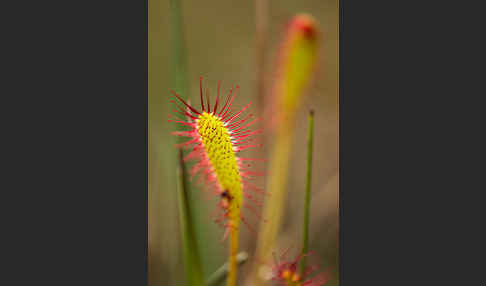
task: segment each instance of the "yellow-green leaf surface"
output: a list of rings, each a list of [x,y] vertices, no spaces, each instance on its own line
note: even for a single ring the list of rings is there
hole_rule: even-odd
[[[197,126],[197,130],[200,136],[207,156],[210,162],[221,190],[228,193],[228,197],[222,197],[224,206],[227,210],[228,225],[226,226],[229,230],[230,242],[229,265],[229,272],[227,282],[227,286],[232,286],[236,285],[237,271],[237,266],[238,238],[240,222],[240,209],[243,202],[242,185],[241,178],[229,130],[219,116],[207,112],[203,112],[196,121]]]
[[[266,261],[270,260],[270,254],[274,251],[275,243],[281,224],[285,202],[287,195],[287,182],[290,159],[290,153],[295,127],[294,119],[306,90],[316,70],[318,59],[318,37],[316,21],[308,14],[298,14],[291,20],[279,52],[279,57],[276,68],[277,74],[273,90],[271,108],[273,115],[273,125],[275,134],[266,189],[273,196],[265,201],[263,215],[269,222],[260,226],[256,256]],[[259,275],[261,264],[256,263],[246,285],[256,286],[263,285],[264,281]]]

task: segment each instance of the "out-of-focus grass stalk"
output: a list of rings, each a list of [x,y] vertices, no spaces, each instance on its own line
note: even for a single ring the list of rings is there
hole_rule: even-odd
[[[189,90],[187,71],[186,52],[184,40],[184,36],[182,24],[183,22],[182,18],[181,5],[179,0],[170,0],[170,16],[172,49],[171,56],[171,63],[172,85],[174,90],[178,93],[184,96],[189,96]]]
[[[196,208],[190,203],[194,201],[191,189],[191,184],[182,159],[183,155],[182,150],[179,150],[179,167],[178,171],[180,223],[182,231],[184,260],[187,285],[199,286],[204,285],[204,277],[202,269],[200,255],[194,221],[194,216]],[[171,64],[172,86],[174,90],[183,96],[187,97],[190,91],[187,72],[186,50],[184,41],[183,22],[181,4],[179,0],[170,0],[170,14],[171,36]],[[183,137],[177,137],[178,143],[183,141]],[[183,130],[183,126],[177,126],[179,132]]]
[[[255,0],[255,68],[255,88],[257,100],[257,105],[259,109],[261,115],[263,111],[264,98],[265,86],[265,54],[267,38],[268,16],[268,0]]]
[[[273,250],[282,219],[287,192],[290,153],[295,129],[294,119],[306,88],[314,74],[317,64],[318,47],[317,40],[317,26],[315,20],[308,14],[298,14],[290,21],[282,44],[279,53],[279,57],[276,67],[277,71],[272,93],[268,108],[273,117],[269,121],[275,134],[273,148],[271,152],[270,167],[267,178],[266,191],[270,193],[271,197],[265,200],[263,215],[269,222],[261,224],[257,244],[256,256],[262,261],[268,261]],[[259,276],[260,263],[255,263],[246,285],[256,286],[263,285],[263,277]]]
[[[191,201],[188,195],[185,182],[186,172],[183,160],[182,150],[179,150],[179,165],[177,169],[178,183],[178,192],[179,214],[183,243],[184,261],[186,269],[186,280],[187,285],[201,286],[205,284],[200,261],[199,250],[196,239],[193,220],[193,214],[191,211]]]
[[[190,98],[191,87],[188,75],[187,52],[185,42],[184,23],[182,5],[184,1],[178,0],[170,0],[170,4],[171,46],[171,71],[172,79],[171,87],[184,98]],[[200,246],[204,245],[206,240],[214,239],[214,228],[206,223],[202,223],[207,216],[208,210],[206,205],[200,204],[196,205],[192,203],[191,210],[195,217],[194,221],[196,234],[196,240]],[[213,252],[218,245],[209,245],[201,249],[201,258],[203,262],[203,270],[207,271],[220,264],[214,264],[215,257],[221,254]],[[193,184],[189,179],[190,175],[186,175],[186,184],[189,197],[193,202],[198,199],[197,195],[199,190],[197,184]],[[177,143],[183,142],[184,138],[177,135]],[[177,131],[181,131],[184,129],[182,125],[177,125]],[[192,164],[187,162],[188,171]],[[208,253],[211,253],[211,257],[208,257]]]
[[[314,116],[314,112],[312,109],[309,114],[308,133],[307,158],[307,170],[305,196],[305,207],[303,221],[303,242],[302,249],[301,253],[304,254],[308,253],[308,236],[309,224],[310,210],[311,190],[312,168],[313,144],[313,134]],[[300,263],[300,273],[304,273],[306,266],[306,256],[303,257]]]
[[[206,285],[209,286],[216,286],[221,284],[227,276],[229,272],[229,269],[228,262],[226,262],[211,275],[208,279]],[[248,254],[245,252],[240,252],[236,257],[237,262],[238,266],[239,266],[246,262],[248,258]]]

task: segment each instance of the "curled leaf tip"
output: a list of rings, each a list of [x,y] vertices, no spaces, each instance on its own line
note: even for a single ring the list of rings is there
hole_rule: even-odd
[[[299,32],[303,35],[309,38],[315,38],[316,34],[316,22],[314,18],[310,15],[308,14],[298,14],[291,20],[290,25],[291,29],[294,29]]]
[[[273,118],[269,122],[271,128],[277,124],[281,124],[283,119],[287,119],[287,123],[290,123],[300,104],[301,100],[315,73],[318,62],[318,26],[316,20],[311,16],[307,14],[298,14],[289,21],[279,50],[278,57],[275,69],[275,78],[271,100],[268,105],[270,109],[270,113]]]

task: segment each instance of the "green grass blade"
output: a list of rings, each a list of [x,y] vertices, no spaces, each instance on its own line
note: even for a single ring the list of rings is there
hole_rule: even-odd
[[[179,214],[183,243],[184,261],[186,269],[186,277],[187,285],[194,286],[200,286],[204,285],[204,279],[201,265],[199,252],[193,220],[193,214],[191,211],[191,204],[185,182],[186,182],[186,173],[185,166],[182,159],[183,157],[182,150],[179,150],[179,165],[177,170],[178,182]]]
[[[185,99],[190,99],[191,87],[189,80],[187,54],[185,35],[183,1],[179,0],[169,0],[170,49],[170,62],[171,88],[178,93]],[[207,205],[194,203],[190,205],[193,216],[193,221],[197,238],[197,243],[200,247],[201,263],[203,267],[203,273],[207,276],[222,263],[223,259],[218,252],[218,244],[211,244],[209,245],[205,242],[217,239],[216,234],[218,230],[215,225],[210,225],[207,220],[209,210]],[[187,193],[190,201],[194,202],[198,202],[200,198],[200,189],[197,184],[193,183],[189,180],[189,175],[185,175],[185,182]],[[172,140],[178,143],[185,141],[185,138],[178,136]],[[177,131],[181,131],[185,129],[182,125],[177,125]],[[186,167],[189,170],[194,163],[187,162]]]
[[[176,92],[180,94],[183,97],[188,97],[190,89],[189,88],[187,70],[186,50],[185,48],[183,27],[182,25],[183,21],[182,17],[181,4],[179,0],[170,0],[170,14],[171,36],[172,47],[171,56],[171,64],[172,86]]]
[[[313,146],[313,134],[314,116],[314,112],[312,109],[309,114],[308,125],[308,132],[307,165],[307,169],[305,197],[305,207],[303,227],[303,240],[302,253],[304,254],[308,252],[308,237],[310,209],[311,191],[312,166]],[[306,264],[306,257],[304,256],[301,261],[300,266],[300,272],[303,273],[305,272]]]
[[[319,61],[318,53],[320,49],[319,31],[316,20],[309,14],[299,14],[294,16],[287,25],[278,53],[278,57],[273,68],[277,75],[272,80],[272,99],[268,101],[268,110],[274,120],[272,138],[268,138],[272,143],[269,160],[267,179],[265,183],[265,191],[272,195],[272,199],[264,201],[262,216],[269,222],[260,224],[255,256],[264,261],[268,261],[271,257],[271,252],[276,248],[280,229],[285,218],[284,211],[288,193],[288,181],[291,163],[292,147],[295,135],[296,125],[296,118],[304,97],[308,90],[312,80],[315,76]],[[265,282],[259,274],[263,263],[256,262],[248,278],[248,285],[255,286],[263,286]]]
[[[227,262],[226,262],[209,277],[207,281],[207,286],[215,286],[219,285],[224,281],[227,276],[229,271],[229,267]],[[239,252],[237,256],[237,262],[239,266],[246,262],[248,258],[248,254],[245,252]]]
[[[196,212],[196,207],[191,204],[193,198],[192,187],[187,175],[182,159],[183,154],[181,150],[179,152],[179,173],[178,173],[180,222],[182,232],[184,260],[186,269],[186,283],[191,286],[195,285],[199,286],[204,284],[204,276],[202,268],[200,254],[196,232],[196,228],[194,216]],[[181,4],[179,0],[170,0],[170,23],[171,45],[171,55],[170,72],[172,79],[171,87],[184,98],[188,98],[190,90],[187,71],[186,49],[185,48],[183,22]],[[185,138],[179,137],[177,139],[178,143],[183,142]],[[184,130],[183,126],[177,126],[178,131]]]

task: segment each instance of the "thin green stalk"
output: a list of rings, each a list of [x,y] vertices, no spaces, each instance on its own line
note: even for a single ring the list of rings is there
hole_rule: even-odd
[[[229,272],[229,267],[228,262],[226,262],[209,277],[206,284],[208,286],[216,286],[221,284],[227,276]],[[238,265],[239,266],[246,262],[248,258],[248,254],[245,252],[240,252],[236,257]]]
[[[263,114],[264,107],[264,103],[265,81],[265,52],[267,40],[268,20],[268,0],[255,0],[255,68],[255,87],[257,102],[257,107],[259,108],[260,114]]]
[[[310,211],[311,189],[312,165],[313,141],[313,134],[314,116],[314,112],[312,109],[309,114],[308,125],[308,135],[307,158],[307,166],[306,187],[305,204],[305,208],[303,228],[303,239],[302,254],[306,254],[308,251],[308,237],[309,223]],[[300,266],[300,273],[304,273],[306,266],[306,257],[304,256],[301,261]]]
[[[178,181],[179,208],[181,229],[184,248],[184,259],[186,270],[187,285],[196,286],[200,286],[204,285],[204,279],[200,259],[199,250],[196,237],[191,209],[191,201],[188,194],[186,182],[186,173],[185,166],[183,162],[183,157],[182,150],[179,150],[179,165],[177,169]]]

